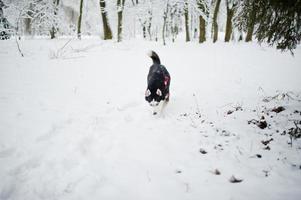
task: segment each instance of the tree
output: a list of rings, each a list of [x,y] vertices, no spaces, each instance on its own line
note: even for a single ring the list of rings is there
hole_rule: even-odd
[[[83,4],[83,0],[80,0],[80,8],[78,21],[78,25],[77,28],[78,26],[77,33],[78,39],[81,39],[81,28],[82,16]]]
[[[151,31],[152,25],[152,11],[150,10],[148,10],[148,23],[147,30],[149,37],[150,40],[152,40],[152,35]]]
[[[112,32],[108,21],[106,9],[106,5],[105,0],[100,0],[100,5],[101,13],[103,24],[104,36],[104,40],[112,39]]]
[[[255,33],[258,40],[261,42],[267,41],[266,42],[271,45],[275,45],[277,49],[286,50],[290,50],[295,49],[300,42],[301,38],[301,0],[292,0],[288,1],[284,0],[276,0],[278,1],[270,0],[260,0],[256,11],[258,14],[258,27]]]
[[[206,21],[208,18],[209,14],[207,2],[204,0],[197,0],[197,5],[200,12],[199,17],[199,43],[202,43],[206,41]]]
[[[184,7],[184,11],[185,25],[186,41],[186,42],[190,41],[189,25],[189,17],[188,4],[187,0],[185,0]]]
[[[218,25],[217,20],[220,4],[221,0],[215,0],[215,5],[213,17],[213,42],[215,43],[217,41],[218,37]]]
[[[0,0],[0,40],[4,40],[9,39],[11,35],[10,30],[10,25],[8,21],[4,16],[3,8],[7,7],[6,6],[3,2],[4,1]]]
[[[166,7],[166,8],[163,15],[163,24],[162,33],[163,45],[166,45],[165,39],[166,31],[167,23],[167,19],[169,12],[170,9],[169,0],[167,0]]]
[[[238,31],[239,36],[238,37],[238,41],[242,41],[243,39],[243,33],[245,29],[246,25],[246,18],[244,16],[244,12],[243,5],[245,1],[238,0],[238,3],[237,8],[235,14],[233,18],[233,25]]]
[[[58,30],[57,23],[56,25],[55,19],[52,26],[52,27],[50,31],[50,35],[51,39],[54,39],[56,36],[56,34]],[[54,17],[56,18],[57,16],[59,1],[60,0],[53,0],[54,12]]]
[[[179,5],[175,3],[175,4],[171,6],[170,17],[171,18],[170,21],[170,29],[172,38],[172,42],[175,42],[175,40],[178,34],[179,30],[179,22],[182,16],[181,15],[181,8],[179,8]]]
[[[232,31],[232,19],[234,15],[235,9],[236,11],[236,7],[238,4],[239,3],[235,0],[226,0],[227,19],[226,24],[225,38],[225,42],[229,42],[231,37]]]
[[[248,17],[247,22],[247,33],[245,41],[248,42],[252,41],[252,37],[254,32],[254,28],[256,23],[256,20],[257,16],[256,16],[258,11],[257,0],[247,0],[245,6],[245,12],[246,12]]]
[[[7,5],[6,11],[10,17],[10,21],[12,22],[12,26],[16,35],[21,36],[25,34],[48,35],[50,34],[51,38],[54,39],[59,30],[59,28],[63,22],[62,21],[64,17],[60,11],[58,6],[59,0],[19,0],[17,1],[11,1],[11,3]]]
[[[24,29],[25,33],[25,34],[32,35],[32,12],[31,12],[33,9],[33,2],[31,2],[29,1],[28,5],[27,16],[25,16],[23,22],[24,20],[25,31]]]
[[[117,33],[117,41],[120,42],[122,38],[121,34],[122,32],[122,24],[123,12],[125,1],[126,0],[117,0],[117,12],[118,18]]]
[[[257,22],[256,10],[258,6],[257,5],[258,0],[243,0],[245,1],[240,0],[239,2],[238,0],[237,12],[236,16],[235,16],[233,21],[235,26],[238,30],[240,35],[238,40],[242,40],[243,38],[243,32],[247,34],[246,35],[245,41],[248,42],[252,41],[252,39],[254,32],[255,26]]]
[[[135,13],[134,17],[136,20],[137,18],[142,30],[142,33],[144,39],[145,39],[149,38],[151,41],[152,37],[152,28],[153,14],[153,10],[152,12],[153,7],[156,2],[152,1],[144,1],[138,2],[137,0],[135,4],[133,0],[132,1],[132,3],[134,7],[135,8],[133,13]]]

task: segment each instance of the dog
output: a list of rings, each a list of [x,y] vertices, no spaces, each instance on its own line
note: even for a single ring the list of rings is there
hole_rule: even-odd
[[[158,107],[158,106],[161,101],[165,102],[169,102],[170,95],[169,90],[171,78],[169,73],[165,67],[165,66],[161,65],[160,59],[158,55],[153,51],[149,51],[148,56],[152,59],[153,63],[154,64],[150,67],[149,72],[147,78],[147,88],[145,94],[145,99],[153,108]],[[157,114],[156,110],[155,112],[154,110],[153,115]]]

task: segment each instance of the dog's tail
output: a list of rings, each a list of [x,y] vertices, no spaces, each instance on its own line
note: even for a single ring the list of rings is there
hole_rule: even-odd
[[[160,64],[160,60],[158,55],[153,51],[149,51],[148,54],[148,56],[152,59],[154,64]]]

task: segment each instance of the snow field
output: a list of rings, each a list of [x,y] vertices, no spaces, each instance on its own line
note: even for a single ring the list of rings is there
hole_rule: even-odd
[[[288,143],[289,137],[280,133],[293,125],[291,120],[300,120],[300,114],[293,112],[301,110],[300,95],[300,56],[301,52],[300,48],[296,49],[294,57],[287,53],[281,53],[268,47],[241,43],[227,44],[223,43],[211,44],[180,43],[162,46],[157,43],[134,40],[126,41],[121,44],[113,42],[104,42],[98,39],[72,40],[63,48],[69,39],[51,40],[24,40],[20,42],[25,58],[19,56],[14,40],[1,42],[0,61],[0,199],[182,199],[298,199],[301,193],[301,179],[300,140],[294,140],[292,148]],[[150,108],[144,98],[147,72],[152,60],[146,56],[147,50],[155,50],[171,75],[171,99],[165,110],[158,116],[153,116]],[[271,127],[262,130],[252,124],[247,124],[248,120],[259,119],[261,115],[265,116]],[[263,102],[263,98],[288,92],[295,98],[274,99],[269,102]],[[267,110],[281,105],[287,109],[283,112],[267,115]],[[265,150],[261,141],[273,138],[269,145],[270,150]],[[239,183],[229,183],[231,175],[244,180]],[[212,173],[216,168],[220,171],[220,176]],[[206,154],[200,153],[200,149],[206,150]],[[226,114],[230,110],[234,110],[233,114]],[[235,111],[239,106],[243,109]]]

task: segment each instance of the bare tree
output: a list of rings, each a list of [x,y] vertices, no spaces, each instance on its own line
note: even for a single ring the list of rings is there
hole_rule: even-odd
[[[57,28],[54,21],[52,27],[50,31],[50,35],[51,39],[54,39],[56,36],[57,30]],[[54,8],[54,16],[56,19],[57,15],[59,2],[61,0],[53,0]]]
[[[229,42],[231,37],[232,31],[232,19],[234,15],[236,7],[238,3],[236,0],[226,0],[227,17],[226,25],[225,38],[225,42]]]
[[[82,16],[83,4],[83,0],[80,0],[80,8],[78,21],[77,32],[78,39],[81,39],[81,28]]]
[[[206,41],[206,22],[205,18],[207,19],[209,15],[208,8],[207,4],[205,0],[197,0],[197,4],[198,8],[201,13],[199,15],[199,43],[202,43]]]
[[[163,19],[163,26],[162,33],[163,45],[166,45],[165,39],[166,31],[167,23],[167,19],[169,11],[169,6],[170,8],[169,1],[170,0],[168,0],[166,4],[166,8],[164,12]]]
[[[250,3],[250,8],[247,24],[247,33],[245,41],[248,42],[252,41],[252,37],[253,35],[254,29],[256,22],[256,0],[249,0],[251,1],[246,1]]]
[[[149,37],[150,40],[152,40],[152,35],[151,31],[152,23],[152,12],[150,9],[148,12],[148,17],[149,15],[148,19],[148,23],[147,30]]]
[[[170,24],[170,29],[172,38],[172,42],[175,42],[175,40],[178,34],[179,29],[178,25],[179,27],[179,19],[181,18],[180,9],[178,8],[178,4],[174,4],[173,6],[172,4],[170,16],[171,17]]]
[[[104,36],[104,40],[112,39],[112,32],[108,21],[106,9],[106,5],[105,0],[100,0],[100,5],[101,13],[103,24]]]
[[[125,1],[126,0],[117,0],[117,11],[118,19],[117,34],[117,42],[120,42],[122,39],[122,34],[121,36],[122,30],[122,24],[123,12]]]
[[[26,13],[26,16],[24,18],[25,34],[30,35],[32,35],[32,15],[33,5],[32,3],[34,2],[29,1],[28,4],[28,9]]]
[[[217,41],[218,37],[218,25],[217,20],[220,4],[221,0],[215,0],[215,5],[213,17],[213,42],[215,43]]]
[[[187,0],[185,0],[184,7],[184,11],[185,25],[186,41],[186,42],[190,41],[189,25],[189,17],[188,4]]]

